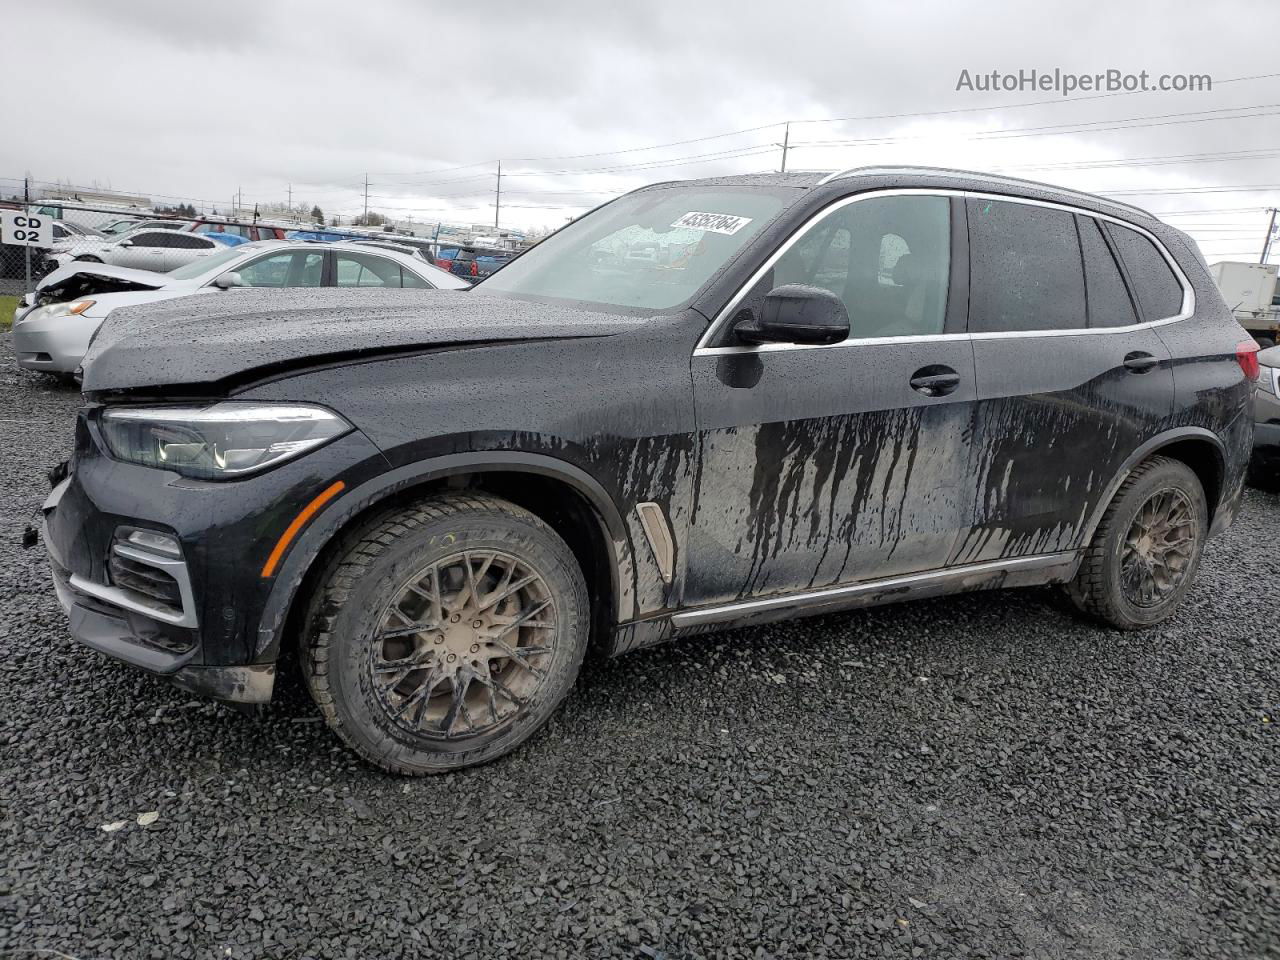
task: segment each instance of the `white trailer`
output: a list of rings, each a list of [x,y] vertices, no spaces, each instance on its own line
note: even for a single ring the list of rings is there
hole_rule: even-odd
[[[1278,265],[1243,262],[1220,262],[1210,265],[1210,271],[1226,302],[1241,325],[1264,347],[1274,346],[1280,336],[1280,292],[1277,288]]]

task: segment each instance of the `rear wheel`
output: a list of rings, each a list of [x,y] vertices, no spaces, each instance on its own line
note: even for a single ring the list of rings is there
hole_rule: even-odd
[[[102,263],[103,261],[99,257],[92,255],[82,255],[74,258],[76,261],[81,262]]]
[[[1137,467],[1121,486],[1087,548],[1076,577],[1066,590],[1078,609],[1110,625],[1124,629],[1137,629],[1161,622],[1175,611],[1196,573],[1207,531],[1207,509],[1203,489],[1196,475],[1184,463],[1156,456]]]
[[[374,522],[335,560],[312,600],[303,661],[310,690],[332,728],[366,760],[394,772],[412,775],[446,771],[485,762],[514,749],[544,724],[573,685],[586,648],[590,610],[584,580],[572,552],[548,526],[531,513],[495,497],[456,494],[431,499]]]
[[[1258,336],[1254,338],[1260,349],[1266,349],[1275,346],[1275,341],[1272,337],[1264,336]]]

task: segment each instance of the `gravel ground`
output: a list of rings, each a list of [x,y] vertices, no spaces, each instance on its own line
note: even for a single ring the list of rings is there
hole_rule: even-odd
[[[0,335],[0,559],[6,570],[0,605],[0,956],[362,958],[409,956],[490,957],[1280,957],[1280,839],[1276,811],[1280,607],[1276,602],[1280,499],[1251,490],[1240,522],[1208,548],[1199,581],[1179,617],[1161,629],[1126,635],[1092,627],[1063,612],[1046,590],[968,596],[728,633],[593,666],[547,730],[513,756],[476,771],[408,782],[367,769],[337,744],[295,683],[263,718],[244,718],[78,647],[68,636],[40,551],[22,552],[18,532],[46,494],[45,470],[67,454],[76,394],[13,369],[7,336]]]

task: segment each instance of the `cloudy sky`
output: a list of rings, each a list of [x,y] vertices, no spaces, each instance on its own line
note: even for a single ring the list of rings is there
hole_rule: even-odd
[[[1000,171],[1121,195],[1194,232],[1211,260],[1258,253],[1267,208],[1280,201],[1280,6],[1272,0],[1201,2],[818,3],[668,2],[365,2],[224,0],[215,4],[149,0],[51,0],[6,9],[4,56],[7,80],[0,86],[0,190],[22,175],[225,206],[238,189],[247,204],[294,199],[348,216],[361,210],[367,173],[371,209],[416,221],[492,222],[496,161],[503,160],[503,226],[551,226],[619,192],[650,181],[778,168],[785,121],[790,120],[790,169],[819,169],[873,163],[930,163]],[[1031,70],[1210,75],[1209,92],[1150,92],[1119,96],[955,89],[960,75]]]

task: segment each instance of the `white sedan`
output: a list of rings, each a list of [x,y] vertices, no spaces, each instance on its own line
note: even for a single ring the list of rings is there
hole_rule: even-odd
[[[119,307],[196,295],[215,295],[221,290],[243,287],[315,287],[326,286],[374,288],[468,289],[469,283],[414,256],[350,243],[319,244],[305,241],[259,241],[228,248],[219,244],[214,255],[163,274],[104,264],[73,262],[56,270],[41,281],[34,292],[23,298],[13,316],[12,343],[19,367],[55,374],[69,374],[78,369],[91,337],[110,312]],[[168,234],[173,236],[199,238],[193,234]]]
[[[45,259],[57,268],[76,261],[104,264],[158,272],[166,272],[225,250],[226,246],[206,236],[179,232],[172,229],[132,230],[116,238],[89,239],[80,238],[62,250],[54,249]]]

